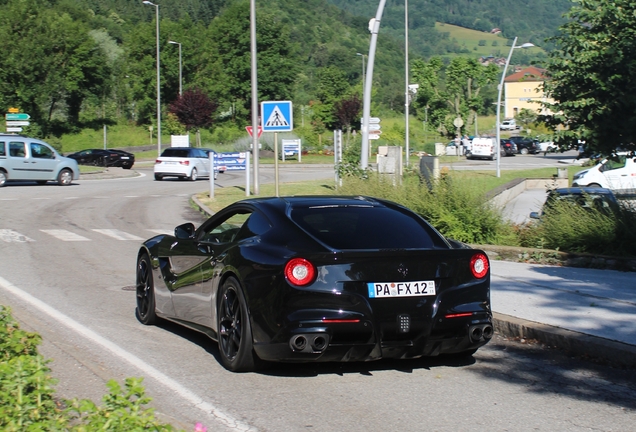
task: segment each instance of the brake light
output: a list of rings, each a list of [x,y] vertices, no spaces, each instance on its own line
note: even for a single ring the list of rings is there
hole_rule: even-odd
[[[186,161],[179,161],[179,164],[187,166],[189,166],[189,160],[184,160]]]
[[[472,273],[475,278],[483,278],[488,273],[489,267],[489,262],[488,258],[485,254],[480,252],[474,255],[473,256],[470,261],[470,268]]]
[[[293,258],[285,265],[284,273],[287,279],[292,285],[299,286],[305,286],[310,284],[313,282],[316,275],[316,270],[314,265],[304,258]]]
[[[156,159],[155,164],[160,164],[162,161],[158,159]]]

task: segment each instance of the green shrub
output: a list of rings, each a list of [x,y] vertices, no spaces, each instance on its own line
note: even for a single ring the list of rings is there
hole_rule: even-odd
[[[520,228],[518,234],[521,246],[556,249],[568,252],[579,252],[618,256],[635,256],[634,245],[636,241],[636,234],[634,230],[636,223],[636,210],[624,205],[614,212],[603,211],[592,208],[585,208],[567,201],[558,201],[548,208],[538,223],[530,223]]]
[[[145,395],[145,388],[141,385],[143,378],[126,378],[125,383],[125,390],[114,380],[107,382],[110,392],[103,397],[104,405],[100,407],[88,399],[70,401],[70,407],[67,412],[70,416],[71,420],[74,425],[71,430],[78,432],[86,432],[99,430],[104,431],[139,431],[143,430],[158,431],[173,431],[174,427],[158,422],[154,417],[154,409],[143,407],[152,400]]]
[[[10,309],[0,306],[0,374],[0,430],[7,431],[50,431],[63,430],[66,423],[66,419],[64,413],[56,404],[53,397],[55,380],[51,377],[47,362],[37,352],[37,347],[42,340],[39,335],[21,330],[18,324],[11,316]]]
[[[504,221],[500,212],[489,205],[482,192],[474,188],[467,182],[460,181],[447,177],[437,182],[429,188],[416,173],[412,172],[404,176],[402,184],[394,186],[391,179],[377,175],[370,175],[368,180],[351,177],[345,179],[342,187],[337,190],[340,195],[367,195],[394,201],[411,209],[426,219],[444,236],[467,243],[486,244],[517,244],[511,226]]]
[[[124,389],[112,379],[108,384],[110,392],[103,397],[104,406],[98,406],[89,400],[55,401],[53,385],[57,382],[51,377],[48,362],[36,350],[42,339],[39,335],[23,331],[12,317],[9,308],[0,305],[0,430],[10,432],[39,431],[68,431],[85,432],[98,430],[115,432],[124,431],[174,431],[173,427],[159,422],[155,419],[153,410],[145,407],[151,400],[145,393],[141,378],[126,378]]]

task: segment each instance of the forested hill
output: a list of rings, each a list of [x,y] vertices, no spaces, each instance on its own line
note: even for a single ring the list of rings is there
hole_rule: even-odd
[[[517,36],[525,42],[531,42],[539,46],[545,46],[545,39],[555,34],[558,27],[564,22],[562,15],[570,9],[573,3],[571,0],[408,0],[410,28],[413,34],[409,33],[409,39],[414,39],[414,46],[429,46],[425,39],[436,21],[482,31],[490,31],[495,28],[499,28],[505,37],[511,39]],[[370,18],[375,16],[379,0],[327,0],[331,3],[353,14]],[[404,0],[387,0],[382,21],[383,26],[404,32]],[[424,50],[428,51],[435,48],[429,47]]]

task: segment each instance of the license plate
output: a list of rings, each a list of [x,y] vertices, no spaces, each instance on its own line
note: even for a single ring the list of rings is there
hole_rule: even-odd
[[[382,283],[367,283],[369,298],[400,297],[427,296],[436,295],[435,285],[435,281],[414,281],[412,282]]]
[[[122,156],[121,159],[126,159],[126,160],[130,158],[126,156]]]

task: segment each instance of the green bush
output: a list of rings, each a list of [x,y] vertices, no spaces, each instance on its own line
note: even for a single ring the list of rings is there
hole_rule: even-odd
[[[174,431],[173,427],[159,422],[154,417],[153,409],[144,407],[152,400],[145,395],[141,378],[128,378],[125,382],[125,389],[112,379],[108,384],[110,392],[103,397],[104,406],[99,407],[89,400],[60,401],[55,399],[53,386],[56,382],[51,376],[48,366],[49,360],[45,360],[36,350],[42,339],[39,335],[21,330],[17,322],[13,319],[9,308],[0,305],[0,430],[10,432],[39,431],[68,431],[85,432],[98,430],[115,432],[124,431]]]
[[[558,201],[548,208],[538,223],[530,223],[520,228],[518,235],[522,246],[556,249],[568,252],[579,252],[618,256],[635,256],[634,245],[636,241],[636,233],[633,228],[636,224],[636,211],[624,204],[616,212],[609,212],[591,208],[585,208],[567,201]]]
[[[64,412],[56,404],[53,397],[55,380],[51,377],[47,362],[37,352],[37,347],[42,340],[39,335],[21,330],[17,322],[13,320],[8,308],[0,305],[0,355],[2,360],[0,364],[0,430],[7,431],[48,431],[63,430],[66,423]]]
[[[404,174],[402,184],[394,186],[391,179],[377,175],[370,175],[368,180],[351,177],[344,178],[343,186],[338,189],[338,194],[349,195],[367,195],[394,201],[411,209],[426,219],[444,236],[467,243],[486,244],[500,244],[513,245],[517,243],[511,226],[504,221],[500,211],[489,205],[482,192],[472,187],[469,182],[460,181],[447,177],[434,183],[430,188],[422,181],[416,172]]]

